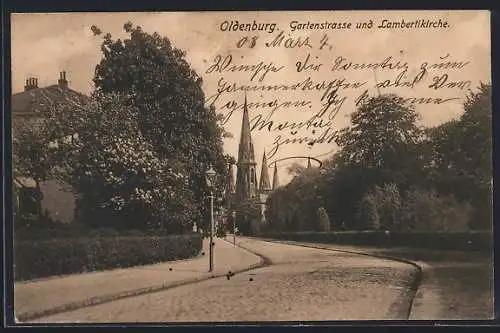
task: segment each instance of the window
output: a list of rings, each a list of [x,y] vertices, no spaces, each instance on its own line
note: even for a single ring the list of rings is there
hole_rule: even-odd
[[[19,191],[19,209],[20,213],[24,215],[37,214],[38,212],[38,200],[42,199],[37,194],[38,192],[36,188],[21,188]]]

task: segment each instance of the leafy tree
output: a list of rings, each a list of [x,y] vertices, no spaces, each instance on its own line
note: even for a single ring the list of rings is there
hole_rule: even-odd
[[[29,177],[33,179],[36,185],[38,215],[42,214],[40,186],[42,182],[52,179],[57,179],[61,169],[61,165],[72,156],[71,151],[61,149],[60,143],[71,140],[74,131],[69,127],[64,127],[68,124],[64,120],[70,115],[74,105],[82,105],[88,101],[84,98],[77,98],[74,94],[70,96],[63,90],[61,98],[55,101],[51,101],[36,95],[31,104],[33,113],[31,117],[27,118],[13,118],[13,145],[12,149],[13,165],[13,171],[14,177]],[[52,108],[48,107],[52,104],[57,104],[59,112],[54,113]],[[66,115],[62,118],[60,115]]]
[[[306,169],[304,168],[294,177],[290,183],[272,192],[267,201],[266,215],[269,221],[268,229],[278,231],[288,230],[291,231],[300,231],[317,230],[321,229],[317,222],[317,210],[322,204],[324,200],[320,192],[323,181],[323,175],[320,170],[316,168]]]
[[[299,176],[306,168],[300,164],[298,163],[294,163],[287,168],[288,173],[294,176]]]
[[[235,208],[236,212],[236,225],[241,234],[247,235],[251,235],[257,231],[256,227],[256,223],[260,222],[261,216],[261,210],[260,203],[255,200],[248,200],[238,204]]]
[[[422,137],[422,130],[416,123],[419,117],[413,106],[404,103],[402,99],[394,95],[382,95],[369,99],[363,104],[351,116],[351,126],[340,131],[336,141],[341,150],[342,161],[345,166],[361,166],[365,169],[372,168],[379,170],[382,177],[391,179],[384,179],[383,182],[391,181],[401,186],[412,184],[419,180],[422,160],[419,149],[419,143]]]
[[[40,196],[40,183],[49,178],[53,164],[51,157],[53,148],[49,145],[50,141],[46,134],[45,124],[43,122],[37,126],[33,126],[33,124],[21,124],[17,126],[13,138],[13,171],[14,177],[23,176],[31,177],[35,181],[36,187],[36,194]],[[41,197],[36,202],[38,214],[42,212],[41,203]]]
[[[475,216],[471,221],[471,228],[491,229],[492,217],[492,130],[491,85],[481,84],[477,92],[472,92],[467,98],[464,104],[464,114],[457,120],[453,120],[428,130],[428,143],[431,153],[429,159],[430,181],[440,193],[455,195],[459,200],[471,202],[475,209]]]
[[[186,185],[189,179],[181,164],[174,159],[159,158],[151,144],[142,134],[139,128],[139,111],[124,97],[120,95],[95,93],[89,103],[80,107],[74,106],[69,113],[58,103],[46,106],[53,119],[58,119],[53,124],[54,131],[61,132],[71,128],[72,134],[69,139],[57,140],[57,149],[67,158],[59,164],[59,177],[71,184],[77,195],[78,218],[92,227],[111,227],[119,229],[147,229],[160,228],[175,233],[189,229],[197,214],[193,209],[193,196]]]
[[[101,49],[104,56],[96,68],[94,80],[97,90],[102,93],[119,93],[131,97],[129,101],[139,112],[139,127],[142,135],[148,140],[160,159],[178,160],[189,176],[189,185],[195,196],[196,209],[207,216],[207,209],[203,204],[203,198],[207,192],[205,181],[205,172],[210,163],[220,175],[225,173],[227,165],[223,156],[222,143],[223,129],[218,123],[219,117],[213,108],[206,108],[202,80],[190,66],[185,57],[186,53],[174,47],[169,39],[156,33],[150,34],[145,32],[139,27],[134,27],[131,22],[124,24],[124,30],[131,36],[125,40],[115,39],[109,34],[105,34]],[[94,34],[101,34],[98,28],[94,27]]]

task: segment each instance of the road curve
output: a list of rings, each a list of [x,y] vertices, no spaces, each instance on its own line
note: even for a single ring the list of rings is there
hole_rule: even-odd
[[[412,287],[418,274],[418,268],[405,263],[362,255],[269,242],[245,238],[240,240],[241,246],[268,259],[270,265],[226,278],[217,278],[164,291],[120,300],[38,319],[38,323],[83,322],[226,322],[251,321],[313,321],[336,320],[402,320],[407,319],[414,291]]]

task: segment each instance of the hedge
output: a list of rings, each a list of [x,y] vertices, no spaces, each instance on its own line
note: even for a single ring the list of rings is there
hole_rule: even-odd
[[[202,239],[200,233],[191,233],[184,235],[156,236],[145,235],[133,236],[63,238],[45,239],[38,241],[19,240],[14,242],[15,281],[28,280],[57,275],[73,274],[85,272],[128,267],[189,258],[198,255],[202,248]]]
[[[299,232],[269,233],[261,236],[275,239],[322,243],[327,243],[349,245],[358,245],[382,247],[408,247],[441,250],[492,251],[493,247],[493,236],[492,232],[484,231],[458,232],[395,232],[373,231],[343,231],[339,232]]]

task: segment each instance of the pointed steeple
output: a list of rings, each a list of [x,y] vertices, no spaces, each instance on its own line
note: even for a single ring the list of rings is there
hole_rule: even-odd
[[[251,137],[250,125],[246,94],[245,92],[245,97],[243,109],[243,115],[240,140],[239,148],[238,163],[247,162],[254,162],[254,149]]]
[[[311,160],[309,157],[308,160],[307,169],[310,169],[311,167]]]
[[[279,186],[279,182],[278,177],[277,166],[275,162],[274,167],[273,184],[272,189],[274,190]]]
[[[254,147],[252,142],[248,109],[246,95],[245,93],[245,100],[243,108],[243,115],[239,147],[237,166],[236,193],[238,203],[257,196],[257,190],[256,165],[254,153]]]
[[[264,152],[262,162],[262,166],[261,170],[259,188],[261,192],[267,192],[271,190],[271,187],[269,175],[267,163],[267,159],[265,151]]]

